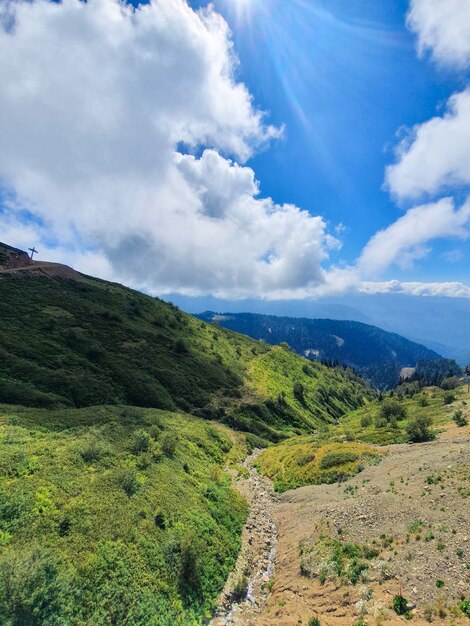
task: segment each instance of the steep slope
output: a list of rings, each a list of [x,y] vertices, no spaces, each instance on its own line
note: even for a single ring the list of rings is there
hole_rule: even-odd
[[[0,415],[0,623],[21,626],[106,626],[110,624],[134,626],[184,626],[200,623],[213,604],[235,562],[248,506],[231,487],[224,465],[245,455],[243,439],[224,428],[189,416],[149,409],[106,407],[54,410],[2,406]]]
[[[207,418],[223,421],[268,439],[278,440],[286,432],[309,431],[361,405],[371,392],[356,377],[318,366],[313,367],[290,351],[274,350],[265,344],[208,324],[182,312],[172,305],[118,285],[84,276],[75,272],[64,277],[64,268],[32,264],[28,262],[25,267],[0,273],[0,401],[39,407],[70,406],[81,407],[103,404],[126,404],[170,410],[177,409]],[[323,402],[313,399],[315,388],[321,389],[334,386],[334,393]],[[305,397],[300,400],[292,395],[295,383],[306,390]],[[258,384],[261,375],[279,382],[268,386]]]
[[[207,312],[197,316],[206,321],[216,322],[221,326],[273,344],[286,342],[298,353],[314,359],[336,361],[354,368],[379,388],[390,388],[398,382],[401,367],[416,366],[417,361],[440,358],[438,354],[426,347],[408,340],[401,336],[361,322],[324,319],[293,318],[243,313],[216,314],[212,312]]]

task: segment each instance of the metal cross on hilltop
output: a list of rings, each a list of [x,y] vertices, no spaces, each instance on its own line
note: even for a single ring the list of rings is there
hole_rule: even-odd
[[[31,253],[30,258],[33,259],[34,254],[38,253],[39,252],[35,249],[34,245],[33,247],[28,249]]]

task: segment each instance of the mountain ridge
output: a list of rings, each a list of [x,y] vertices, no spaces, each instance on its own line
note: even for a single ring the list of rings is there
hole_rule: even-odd
[[[357,321],[284,317],[247,313],[216,313],[209,311],[197,315],[200,319],[215,322],[221,326],[273,344],[286,342],[298,353],[317,360],[337,361],[356,370],[379,388],[390,388],[399,381],[400,371],[403,367],[414,367],[418,361],[441,358],[437,352],[395,333],[388,332],[376,326]],[[387,368],[385,372],[377,370],[378,366]]]

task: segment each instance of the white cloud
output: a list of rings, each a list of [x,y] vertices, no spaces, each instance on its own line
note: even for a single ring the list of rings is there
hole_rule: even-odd
[[[411,0],[410,9],[407,20],[408,25],[418,36],[418,46],[421,53],[429,48],[436,60],[442,63],[464,67],[470,63],[470,0]]]
[[[0,214],[0,238],[17,246],[40,246],[41,258],[64,262],[89,273],[123,281],[156,294],[177,291],[188,294],[209,293],[222,297],[300,298],[329,295],[362,288],[363,281],[395,264],[410,264],[427,253],[429,240],[442,236],[464,237],[468,209],[455,209],[450,200],[414,209],[371,239],[355,267],[325,269],[329,250],[338,250],[342,244],[328,232],[324,220],[289,204],[280,204],[261,196],[253,169],[240,164],[281,131],[266,124],[245,86],[236,79],[237,64],[227,23],[211,8],[195,13],[184,0],[157,0],[136,10],[116,0],[63,0],[60,4],[42,0],[12,0],[1,7],[0,13],[0,72],[0,144],[9,148],[0,151],[0,183],[12,196]],[[335,231],[339,236],[346,230],[339,224]]]
[[[450,187],[470,184],[470,88],[458,94],[454,94],[449,100],[447,110],[442,117],[436,117],[414,128],[406,139],[397,148],[398,162],[387,168],[386,181],[391,191],[401,199],[418,197],[423,194],[435,194]]]
[[[363,282],[357,291],[370,294],[379,293],[398,293],[415,296],[466,298],[470,298],[470,287],[460,282],[436,282],[432,283],[418,282],[402,282],[395,280],[381,282]]]
[[[426,255],[429,250],[428,243],[434,239],[452,237],[467,238],[469,234],[467,227],[470,221],[470,199],[461,208],[456,209],[452,198],[444,198],[437,202],[416,207],[410,210],[390,226],[374,235],[365,247],[358,261],[358,267],[364,277],[378,275],[393,264],[403,267],[409,267],[415,259],[419,259]]]
[[[0,143],[9,149],[0,151],[0,180],[17,198],[0,217],[0,233],[19,226],[32,242],[35,231],[43,251],[49,240],[56,241],[56,255],[67,261],[74,258],[79,269],[99,266],[101,275],[112,276],[154,292],[212,293],[234,296],[282,293],[287,289],[311,288],[324,281],[323,261],[329,249],[340,244],[326,232],[325,221],[291,205],[278,205],[268,198],[261,199],[253,170],[228,160],[222,153],[243,162],[261,145],[280,132],[265,124],[245,86],[235,79],[237,65],[227,24],[212,8],[195,13],[184,0],[158,0],[135,9],[116,0],[64,0],[60,5],[44,0],[29,2],[14,1],[9,4],[9,27],[0,30]],[[199,158],[182,153],[181,144],[202,154]],[[24,209],[34,216],[34,229]]]

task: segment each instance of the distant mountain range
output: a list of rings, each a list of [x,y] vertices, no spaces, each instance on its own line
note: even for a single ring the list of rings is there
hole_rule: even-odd
[[[248,313],[228,313],[218,314],[210,311],[197,315],[202,320],[216,323],[231,330],[274,345],[285,341],[298,353],[316,360],[336,361],[352,367],[378,388],[387,389],[393,387],[399,380],[402,367],[414,367],[418,361],[440,359],[440,354],[420,344],[411,341],[395,333],[390,333],[375,326],[355,321],[282,317]]]
[[[248,299],[236,301],[226,300],[210,297],[187,297],[174,294],[167,297],[186,311],[194,314],[204,310],[221,311],[244,312],[300,318],[322,318],[357,321],[377,326],[387,331],[397,333],[411,340],[425,345],[445,357],[455,359],[461,366],[470,363],[470,299],[462,298],[411,296],[398,293],[372,294],[349,293],[344,295],[320,300],[295,300],[273,301]]]

